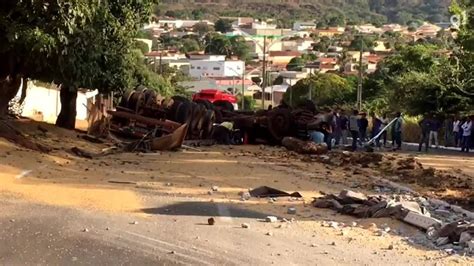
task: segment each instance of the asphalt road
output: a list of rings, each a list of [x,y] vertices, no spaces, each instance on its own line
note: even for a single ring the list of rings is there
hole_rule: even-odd
[[[187,200],[179,201],[167,199],[149,199],[150,208],[139,210],[135,213],[119,213],[115,214],[35,204],[20,199],[0,197],[0,265],[267,265],[271,264],[280,265],[378,265],[382,264],[393,265],[433,265],[434,261],[408,255],[396,250],[388,250],[385,246],[390,240],[381,245],[368,247],[364,245],[364,235],[354,235],[354,240],[345,241],[346,236],[327,235],[327,230],[317,224],[312,234],[302,230],[297,226],[291,227],[284,225],[259,222],[257,219],[267,214],[242,209],[230,204]],[[213,226],[207,225],[207,218],[214,215],[217,223]],[[240,226],[242,222],[250,223],[250,228],[245,229]]]

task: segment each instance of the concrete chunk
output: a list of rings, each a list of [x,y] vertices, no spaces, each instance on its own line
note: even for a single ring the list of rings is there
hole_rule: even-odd
[[[438,220],[434,218],[425,216],[421,214],[416,212],[411,211],[403,218],[403,222],[404,221],[420,228],[427,229],[436,224],[440,224],[442,223]]]
[[[340,192],[339,198],[340,198],[344,201],[349,203],[354,202],[362,202],[368,199],[366,195],[362,193],[356,192],[349,190],[344,190]]]

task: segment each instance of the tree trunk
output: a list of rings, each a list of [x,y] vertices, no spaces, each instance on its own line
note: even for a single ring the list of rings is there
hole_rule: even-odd
[[[8,105],[10,101],[14,98],[18,91],[20,87],[21,81],[21,77],[17,76],[12,78],[13,77],[8,76],[0,81],[0,118],[6,116],[8,111]]]
[[[56,122],[56,126],[68,129],[75,129],[76,113],[76,109],[77,89],[66,85],[61,85],[60,94],[61,110]]]

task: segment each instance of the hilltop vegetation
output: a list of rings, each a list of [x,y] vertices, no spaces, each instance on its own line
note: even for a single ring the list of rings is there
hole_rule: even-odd
[[[155,14],[159,16],[167,15],[178,18],[199,19],[214,19],[221,16],[243,16],[264,19],[275,19],[280,26],[289,27],[295,20],[306,20],[315,21],[323,25],[339,25],[369,22],[377,24],[386,23],[393,23],[408,24],[422,20],[427,20],[433,22],[449,21],[448,16],[448,7],[451,0],[301,0],[299,4],[284,2],[292,2],[276,0],[271,1],[255,0],[237,0],[233,1],[227,0],[214,1],[210,4],[195,3],[191,0],[164,0],[155,10]]]

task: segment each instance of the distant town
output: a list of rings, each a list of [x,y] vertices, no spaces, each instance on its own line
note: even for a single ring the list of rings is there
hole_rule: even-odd
[[[230,92],[234,94],[241,93],[256,100],[261,99],[263,86],[265,94],[266,105],[278,105],[288,87],[302,79],[316,73],[334,73],[339,75],[360,77],[375,72],[382,59],[396,52],[398,46],[411,43],[433,43],[446,42],[455,37],[456,31],[452,30],[450,23],[433,24],[426,22],[415,25],[405,26],[397,24],[386,24],[378,27],[371,24],[351,25],[344,27],[318,27],[314,21],[296,21],[291,29],[278,28],[272,21],[261,21],[248,17],[225,17],[215,21],[203,20],[182,20],[170,18],[155,18],[153,22],[143,27],[143,36],[138,39],[148,45],[144,54],[157,73],[164,67],[175,69],[188,78],[178,83],[191,93],[199,92],[204,89],[217,89]],[[215,46],[221,45],[223,39],[232,40],[238,39],[245,48],[245,56],[236,52],[228,53],[218,48],[212,50],[213,40],[208,37],[211,31],[213,36],[218,35]],[[447,49],[440,53],[450,53]],[[191,48],[182,47],[191,44]],[[231,42],[228,49],[232,49]]]

